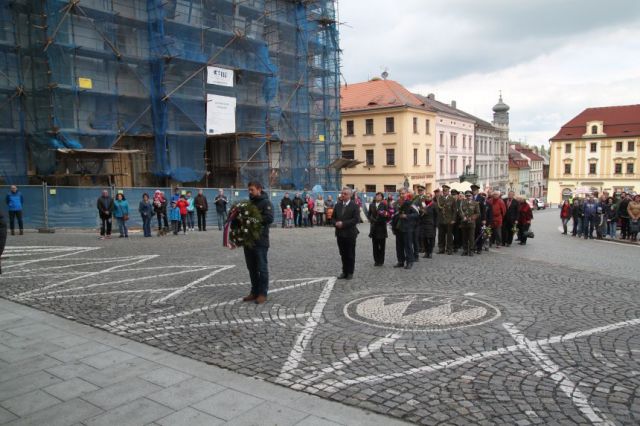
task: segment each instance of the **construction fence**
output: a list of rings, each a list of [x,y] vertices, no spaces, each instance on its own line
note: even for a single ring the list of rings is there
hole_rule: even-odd
[[[97,207],[97,201],[103,189],[94,187],[55,187],[44,184],[40,186],[20,186],[19,190],[24,197],[23,218],[26,229],[56,229],[91,228],[98,229],[100,225]],[[128,226],[135,228],[142,228],[142,221],[138,211],[138,206],[143,194],[147,193],[152,200],[155,190],[161,190],[169,200],[172,193],[172,188],[120,188],[112,187],[107,189],[114,198],[117,193],[122,192],[129,204],[130,212]],[[274,208],[274,226],[282,223],[282,213],[280,209],[280,202],[287,191],[292,200],[296,192],[279,190],[266,190]],[[213,229],[217,227],[217,217],[214,201],[219,189],[207,189],[203,191],[209,205],[207,216],[207,227]],[[228,208],[236,201],[249,199],[247,189],[225,188],[224,193],[228,200]],[[5,198],[9,191],[9,186],[0,186],[0,194],[2,201],[1,210],[6,212]],[[358,193],[363,202],[370,202],[376,194],[370,193]],[[339,194],[337,191],[323,191],[321,194],[325,200],[330,194],[335,202]],[[181,187],[181,192],[191,191],[193,196],[197,195],[198,188]],[[308,191],[312,198],[316,199],[318,194]],[[156,227],[157,223],[153,218],[152,228]],[[300,190],[301,195],[306,194]]]

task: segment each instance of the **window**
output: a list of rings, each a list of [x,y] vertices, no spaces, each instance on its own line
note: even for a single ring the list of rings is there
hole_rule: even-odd
[[[418,121],[417,117],[413,117],[413,133],[417,134],[418,132]]]
[[[373,185],[365,184],[365,192],[371,193],[375,193],[376,191],[376,185]]]
[[[430,161],[430,149],[426,149],[426,165],[430,165],[431,164]]]
[[[374,120],[372,119],[366,119],[365,122],[365,135],[373,135],[374,133]]]
[[[597,152],[597,144],[595,143],[590,143],[590,152],[595,153],[593,152]]]
[[[396,186],[394,185],[384,185],[384,192],[389,193],[395,193],[396,191]]]
[[[634,174],[634,163],[627,163],[626,172],[628,174]]]
[[[429,135],[430,135],[430,120],[428,119],[426,119],[426,134]]]
[[[571,145],[570,143],[566,143],[565,146],[565,153],[571,153]]]
[[[394,117],[387,117],[386,120],[386,133],[394,133],[395,131],[394,121]]]
[[[596,163],[590,163],[589,166],[589,174],[596,174]]]
[[[452,174],[456,174],[457,172],[457,160],[455,159],[451,159],[450,162],[450,173]]]
[[[418,150],[419,149],[415,148],[413,150],[413,162],[414,166],[417,166],[418,164]]]
[[[629,140],[628,145],[627,151],[632,152],[633,152],[635,147],[634,146],[634,142]]]
[[[369,166],[373,166],[374,164],[374,150],[372,149],[367,149],[366,152],[366,165]]]
[[[386,165],[392,166],[395,165],[395,149],[386,149]]]
[[[598,127],[597,125],[593,125],[591,128],[591,134],[595,135],[598,134]]]
[[[347,120],[346,123],[346,132],[347,136],[353,136],[354,134],[354,121],[352,120]]]
[[[623,148],[623,142],[616,142],[616,152],[622,152]]]
[[[342,153],[342,158],[353,160],[354,158],[354,150],[343,150]]]
[[[457,135],[453,133],[450,136],[450,146],[452,147],[456,147],[457,139]]]
[[[462,141],[463,143],[462,147],[463,149],[466,148],[466,135],[463,135]]]
[[[569,175],[571,174],[571,164],[567,163],[565,163],[564,166],[564,174]]]
[[[444,160],[442,157],[440,160],[440,168],[439,170],[440,176],[443,176],[445,172],[444,165]]]
[[[622,174],[622,163],[615,163],[614,168],[614,173],[617,174]]]

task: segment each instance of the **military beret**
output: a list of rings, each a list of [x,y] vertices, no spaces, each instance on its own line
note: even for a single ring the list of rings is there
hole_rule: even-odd
[[[425,190],[426,188],[425,186],[421,185],[417,185],[417,189],[420,190]]]
[[[455,190],[457,189],[452,189],[451,192],[452,195],[455,195],[459,194],[459,191]]]
[[[480,187],[476,184],[471,184],[470,187],[472,190],[475,189],[479,189]]]
[[[450,189],[450,186],[445,184],[443,184],[442,187],[442,189]]]
[[[468,190],[463,194],[468,195],[472,195],[472,191]]]

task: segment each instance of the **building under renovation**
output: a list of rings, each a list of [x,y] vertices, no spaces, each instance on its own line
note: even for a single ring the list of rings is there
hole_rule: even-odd
[[[339,187],[339,172],[328,166],[339,157],[339,43],[334,0],[3,0],[0,8],[0,179],[6,183],[35,183],[43,180],[56,185],[104,184],[135,186],[187,182],[210,186],[240,186],[255,178],[274,188],[302,188],[319,184],[330,190]]]

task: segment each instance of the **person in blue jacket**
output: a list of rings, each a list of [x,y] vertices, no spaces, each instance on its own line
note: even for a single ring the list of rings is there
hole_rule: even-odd
[[[6,196],[6,203],[8,207],[11,235],[15,235],[15,219],[17,219],[19,228],[19,235],[23,235],[23,210],[24,198],[15,185],[10,186],[10,192]]]
[[[141,200],[139,204],[139,212],[140,212],[143,224],[143,231],[144,237],[151,237],[151,219],[153,215],[153,206],[151,202],[147,193],[144,193]]]
[[[126,223],[129,217],[129,206],[127,201],[125,198],[123,193],[118,193],[114,202],[114,215],[118,223],[120,238],[128,238],[128,231]]]

